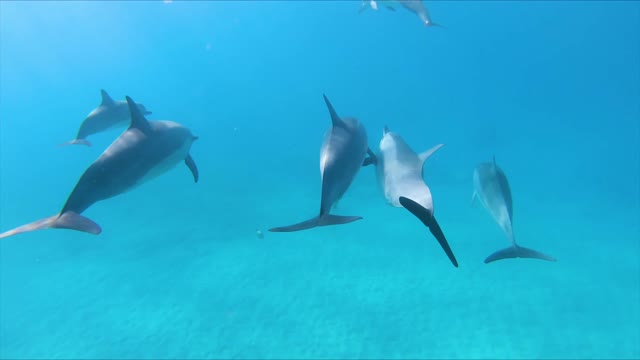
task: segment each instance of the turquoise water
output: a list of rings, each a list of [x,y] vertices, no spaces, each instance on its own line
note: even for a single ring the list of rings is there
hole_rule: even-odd
[[[201,172],[196,185],[184,164],[129,193],[96,204],[83,213],[104,228],[99,236],[68,230],[42,230],[0,240],[0,357],[13,359],[196,358],[640,358],[640,2],[489,2],[425,1],[433,20],[446,28],[426,27],[408,10],[359,12],[359,1],[256,1],[32,2],[4,1],[0,3],[0,232],[57,213],[81,174],[124,129],[120,128],[92,136],[93,146],[56,147],[74,137],[81,122],[99,102],[102,87],[117,101],[128,95],[152,111],[151,120],[170,119],[189,127],[199,138],[190,151]],[[377,150],[384,125],[399,133],[417,153],[445,143],[426,163],[424,176],[433,193],[435,212],[461,267],[454,268],[426,228],[409,213],[386,204],[370,166],[362,169],[334,213],[364,217],[355,223],[291,233],[269,233],[267,229],[316,216],[320,198],[319,149],[330,119],[321,95],[325,92],[341,116],[356,116],[366,126],[370,146]],[[514,230],[520,244],[554,255],[558,262],[519,259],[483,264],[484,258],[509,242],[484,208],[470,205],[473,167],[494,157],[509,178],[514,199]]]

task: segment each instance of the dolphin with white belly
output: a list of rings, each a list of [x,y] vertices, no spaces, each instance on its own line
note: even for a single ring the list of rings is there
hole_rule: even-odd
[[[395,207],[403,207],[419,219],[423,224],[427,226],[442,248],[454,266],[458,268],[458,263],[434,215],[434,209],[431,191],[423,179],[423,165],[432,154],[444,145],[440,144],[420,154],[415,153],[398,134],[391,131],[385,126],[379,146],[379,153],[373,161],[376,166],[376,174],[380,186],[388,203]]]
[[[332,125],[326,134],[320,153],[321,197],[319,214],[311,219],[292,225],[268,229],[272,232],[290,232],[304,230],[320,226],[346,224],[363,218],[359,216],[342,216],[330,214],[331,208],[345,193],[353,181],[363,164],[368,150],[368,138],[364,127],[356,118],[340,118],[326,96],[323,96],[331,117]]]
[[[379,4],[394,12],[395,10],[395,5],[399,4],[406,9],[417,15],[426,27],[433,26],[444,27],[441,25],[433,22],[427,9],[422,0],[362,0],[359,12],[364,11],[368,6],[374,10],[379,9]]]
[[[484,260],[484,263],[488,263],[498,260],[510,258],[533,258],[551,261],[556,261],[553,257],[539,252],[535,250],[519,246],[516,242],[513,233],[512,223],[513,219],[512,196],[508,181],[502,169],[497,166],[494,157],[492,162],[481,163],[475,168],[473,176],[473,182],[474,190],[472,196],[472,204],[477,198],[506,234],[511,244],[508,248],[500,250],[492,254]]]
[[[65,143],[61,146],[79,144],[88,146],[92,145],[87,139],[88,136],[114,128],[123,127],[131,121],[129,107],[126,101],[114,101],[104,89],[101,89],[101,95],[102,99],[101,104],[89,113],[89,114],[81,124],[75,139]],[[141,104],[136,104],[143,115],[148,115],[152,113],[146,110],[145,106]]]
[[[86,170],[80,178],[59,214],[24,225],[0,234],[0,239],[21,233],[50,228],[61,228],[81,231],[98,235],[101,231],[100,226],[88,218],[80,214],[95,203],[126,192],[166,172],[180,162],[184,162],[192,173],[195,182],[198,182],[198,171],[195,163],[189,153],[192,144],[197,138],[185,127],[173,121],[148,121],[131,98],[126,97],[131,114],[131,124]]]

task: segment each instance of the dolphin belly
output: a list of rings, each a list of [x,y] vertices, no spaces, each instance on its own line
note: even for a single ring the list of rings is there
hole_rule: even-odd
[[[136,188],[141,185],[165,173],[178,165],[178,164],[186,159],[189,153],[190,148],[192,144],[192,141],[187,141],[167,157],[162,160],[155,165],[150,168],[143,176],[136,180],[133,184],[127,191]]]

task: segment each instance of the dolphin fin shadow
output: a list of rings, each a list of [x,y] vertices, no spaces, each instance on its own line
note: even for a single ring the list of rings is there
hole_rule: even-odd
[[[428,210],[416,202],[405,197],[400,197],[399,201],[401,205],[419,219],[423,224],[427,226],[432,234],[436,239],[454,266],[458,268],[458,263],[439,225],[436,220]]]

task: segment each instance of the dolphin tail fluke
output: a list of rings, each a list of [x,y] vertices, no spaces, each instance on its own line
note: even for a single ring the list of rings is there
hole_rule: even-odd
[[[323,226],[338,225],[350,223],[359,220],[363,218],[359,216],[344,216],[328,214],[320,217],[317,226]]]
[[[454,266],[458,268],[458,263],[439,225],[436,220],[430,212],[422,206],[414,201],[405,197],[400,197],[399,201],[401,205],[419,219],[423,224],[427,226],[432,234],[436,239]]]
[[[325,226],[345,224],[353,222],[363,218],[359,216],[343,216],[327,214],[326,215],[318,216],[313,218],[293,225],[269,229],[270,232],[291,232],[305,230],[321,226]]]
[[[515,258],[530,258],[543,260],[550,261],[556,261],[556,259],[551,256],[542,253],[535,250],[523,247],[516,245],[514,245],[496,252],[487,257],[484,261],[485,264],[495,261],[504,259]]]
[[[96,235],[101,232],[100,226],[88,218],[74,212],[69,211],[62,214],[57,214],[53,216],[46,218],[24,225],[18,227],[0,234],[0,239],[8,237],[22,233],[51,228],[70,229],[90,233]]]
[[[89,147],[92,146],[91,142],[85,139],[75,139],[70,141],[69,141],[62,144],[58,145],[60,147],[72,145],[84,145]]]

